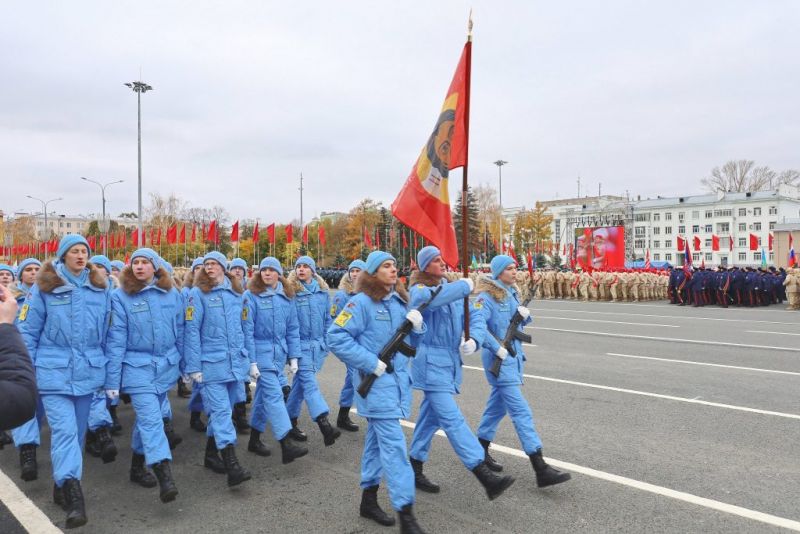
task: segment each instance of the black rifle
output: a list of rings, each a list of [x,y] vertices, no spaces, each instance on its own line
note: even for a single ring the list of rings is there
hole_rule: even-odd
[[[514,344],[514,340],[518,340],[524,343],[531,343],[532,339],[530,335],[518,330],[518,328],[524,320],[521,314],[516,310],[510,322],[504,337],[501,341],[497,336],[490,332],[495,338],[508,352],[513,357],[517,357],[517,352]],[[490,368],[489,372],[497,378],[499,375],[503,360],[495,355]],[[532,299],[532,295],[521,304],[526,308]]]
[[[392,360],[398,351],[409,357],[414,357],[416,354],[416,349],[408,345],[404,340],[406,336],[410,333],[413,327],[413,323],[406,318],[388,342],[381,350],[377,357],[386,365],[386,372],[393,372]],[[365,399],[378,376],[371,372],[370,374],[363,377],[361,382],[357,389],[358,394]],[[416,309],[421,313],[428,307],[442,289],[443,285],[439,285],[432,293],[431,298]]]

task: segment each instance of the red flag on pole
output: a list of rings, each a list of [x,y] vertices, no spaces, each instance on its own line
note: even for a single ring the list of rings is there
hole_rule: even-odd
[[[465,45],[432,134],[423,148],[405,184],[392,205],[392,212],[400,221],[421,234],[440,249],[446,263],[454,267],[458,264],[459,255],[451,213],[448,190],[448,171],[464,166],[467,162],[468,146],[468,83],[470,66],[471,44],[469,40]]]
[[[685,246],[685,240],[679,236],[677,238],[676,244],[676,248],[677,250],[682,252],[684,250]]]
[[[758,250],[758,237],[755,235],[751,233],[750,235],[749,233],[749,250],[754,251]]]
[[[275,240],[275,223],[271,223],[267,228],[267,231],[269,242],[274,245],[276,241]]]
[[[239,222],[238,220],[233,224],[232,228],[231,237],[231,242],[238,242],[239,240]]]
[[[390,230],[389,237],[389,247],[392,248],[394,247],[395,235],[395,230],[393,226]]]
[[[693,241],[694,250],[696,251],[700,251],[701,249],[701,241],[699,237],[698,236],[694,236]]]
[[[193,223],[191,234],[191,236],[190,238],[192,243],[195,243],[196,241],[196,223]]]
[[[651,268],[650,253],[649,247],[646,251],[646,256],[644,266],[645,269],[649,270]]]
[[[206,237],[206,241],[211,241],[216,243],[217,239],[217,221],[213,219],[209,225]]]
[[[733,250],[734,245],[733,244],[733,240],[732,235],[729,235],[729,251],[732,252]]]
[[[290,223],[290,225],[287,225],[285,230],[287,239],[287,244],[291,244],[293,241],[293,227]]]
[[[712,251],[719,251],[720,249],[720,241],[718,236],[716,235],[712,235]]]
[[[402,240],[402,247],[405,249],[409,248],[408,247],[408,243],[405,232],[401,232]]]
[[[319,241],[322,246],[326,246],[326,238],[325,229],[324,227],[320,225],[318,231],[318,237]]]
[[[768,250],[772,251],[773,249],[774,240],[774,236],[773,234],[769,234],[768,241]]]
[[[131,238],[133,247],[138,247],[139,245],[139,233],[138,229],[135,229],[132,233]]]
[[[177,241],[177,223],[175,223],[167,229],[167,243],[171,245],[176,243]]]
[[[381,247],[380,233],[379,228],[376,228],[375,235],[375,244],[376,248],[380,249]]]
[[[414,232],[413,237],[413,245],[415,249],[418,249],[417,236],[416,232]]]
[[[308,245],[308,225],[305,225],[303,229],[302,238],[302,243],[306,245]]]
[[[372,241],[369,233],[365,227],[364,232],[364,242],[366,247],[368,248],[372,248]]]
[[[178,242],[181,244],[185,244],[186,242],[186,224],[184,223],[181,229]]]
[[[259,238],[259,226],[257,220],[254,227],[252,239],[254,243],[258,242]]]

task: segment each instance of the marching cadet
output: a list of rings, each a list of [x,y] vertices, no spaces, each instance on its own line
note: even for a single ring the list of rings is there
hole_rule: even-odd
[[[472,280],[467,278],[450,283],[444,278],[445,265],[438,247],[426,246],[418,252],[417,261],[420,270],[411,276],[410,306],[415,308],[431,299],[432,292],[439,286],[444,286],[423,313],[427,331],[421,340],[412,364],[413,387],[424,392],[411,443],[410,457],[417,489],[436,494],[441,489],[423,474],[423,465],[428,459],[433,436],[439,428],[443,429],[451,445],[463,463],[476,477],[485,489],[490,500],[499,496],[515,482],[511,476],[500,477],[491,471],[485,461],[487,444],[482,444],[469,427],[456,403],[455,396],[459,393],[462,379],[462,357],[475,352],[477,347],[475,339],[463,340],[464,316],[463,299],[471,293],[473,288]]]
[[[800,310],[800,268],[795,267],[788,270],[785,278],[782,284],[785,288],[788,303],[787,310]]]
[[[239,281],[225,272],[226,258],[220,252],[212,251],[204,256],[203,269],[198,271],[194,279],[194,286],[189,293],[185,314],[185,357],[187,361],[185,369],[195,384],[202,384],[203,403],[209,415],[204,466],[219,474],[226,474],[229,488],[251,479],[251,474],[239,464],[235,449],[237,437],[231,418],[233,405],[240,397],[241,385],[249,371],[251,377],[259,375],[254,355],[248,355],[244,342],[243,320],[247,313]],[[220,461],[218,449],[223,457]]]
[[[44,416],[44,409],[40,398],[38,402],[35,416],[19,427],[12,429],[11,434],[15,447],[19,450],[21,477],[24,481],[32,481],[38,479],[38,465],[35,451],[40,444],[40,429],[42,420]],[[25,299],[35,283],[36,276],[41,267],[41,262],[34,258],[25,258],[19,264],[17,270],[19,275],[19,279],[15,286],[9,286],[18,304],[18,315],[22,308]]]
[[[111,273],[113,277],[118,277],[125,266],[124,262],[120,260],[114,260],[110,262],[111,264]]]
[[[159,485],[161,502],[165,503],[173,501],[178,493],[171,471],[171,447],[167,437],[162,405],[169,400],[165,398],[179,376],[179,364],[182,357],[184,336],[184,309],[183,300],[156,252],[148,248],[141,248],[132,253],[130,266],[124,268],[119,276],[120,286],[112,295],[112,319],[105,351],[109,359],[105,388],[109,398],[117,398],[121,392],[129,394],[136,415],[131,444],[133,451],[129,479],[147,489]],[[156,477],[146,469],[150,466]]]
[[[331,426],[328,420],[329,408],[318,386],[316,375],[321,369],[328,351],[325,338],[327,330],[332,321],[329,303],[328,286],[322,278],[317,274],[315,261],[310,256],[300,256],[295,263],[295,271],[290,274],[288,281],[295,293],[294,301],[297,311],[300,328],[301,354],[299,358],[290,358],[290,369],[295,375],[287,401],[287,408],[292,424],[292,439],[299,441],[306,441],[308,436],[297,427],[297,420],[301,411],[303,401],[306,402],[312,420],[316,421],[323,436],[325,446],[333,445],[342,432]]]
[[[234,403],[232,416],[235,428],[240,433],[246,433],[250,428],[247,420],[246,405],[250,400],[249,377],[243,383],[241,395],[238,396],[236,402]],[[247,263],[244,259],[236,257],[229,264],[229,271],[232,276],[238,280],[242,288],[246,288],[247,284]]]
[[[586,303],[589,299],[590,291],[589,287],[593,285],[593,280],[590,274],[587,271],[583,270],[579,274],[579,290],[580,298]]]
[[[69,234],[61,239],[56,254],[57,260],[44,265],[19,315],[19,328],[36,369],[38,386],[51,431],[51,455],[55,485],[53,493],[54,502],[62,506],[67,513],[66,528],[82,527],[87,521],[84,499],[80,482],[82,471],[81,445],[85,436],[93,393],[102,389],[105,382],[107,360],[103,350],[110,316],[110,289],[106,280],[88,261],[90,250],[87,240],[78,234]]]
[[[201,392],[202,384],[195,383],[191,389],[190,398],[188,406],[190,413],[190,428],[198,432],[207,432],[207,425],[202,421],[201,414],[204,410]],[[185,307],[188,301],[190,291],[194,284],[194,280],[198,272],[203,269],[203,257],[198,257],[193,260],[190,270],[186,272],[180,292],[183,298]],[[186,358],[182,360],[181,381],[185,386],[192,382],[185,373],[184,369]]]
[[[248,450],[260,456],[270,456],[270,451],[259,439],[269,421],[275,439],[281,443],[282,463],[287,464],[307,454],[307,450],[292,443],[289,436],[292,427],[283,397],[278,376],[285,366],[288,359],[298,359],[301,353],[299,327],[296,307],[292,301],[294,294],[292,287],[286,286],[280,261],[273,257],[267,257],[260,262],[259,269],[250,280],[245,295],[247,311],[244,323],[245,341],[248,352],[255,357],[259,373],[257,377],[251,417]]]
[[[15,279],[16,273],[15,269],[11,266],[6,264],[0,264],[0,286],[11,288]],[[13,437],[3,430],[0,430],[0,449],[2,449],[5,445],[14,443]]]
[[[349,264],[347,273],[343,275],[340,281],[338,290],[334,296],[331,308],[331,317],[335,318],[345,306],[347,302],[356,292],[355,287],[358,276],[366,269],[366,263],[360,259],[356,259]],[[337,419],[337,427],[347,431],[354,432],[359,430],[359,427],[350,419],[349,414],[353,401],[354,394],[353,379],[353,368],[347,367],[345,379],[340,395],[339,403],[340,407]]]
[[[541,440],[536,430],[531,410],[521,391],[524,363],[526,359],[521,342],[517,339],[513,340],[517,356],[509,358],[509,352],[497,339],[503,339],[513,316],[518,313],[523,317],[523,326],[531,323],[530,310],[520,305],[518,288],[514,282],[517,269],[516,264],[510,256],[500,254],[491,260],[491,275],[483,277],[476,288],[478,295],[475,306],[480,316],[475,333],[482,348],[482,358],[486,377],[491,387],[491,392],[477,432],[479,438],[487,447],[486,461],[498,472],[503,468],[488,454],[488,446],[494,439],[499,423],[506,414],[510,415],[516,431],[525,452],[529,457],[535,473],[538,487],[545,487],[565,482],[571,478],[571,474],[561,472],[548,465],[543,457]],[[490,371],[495,357],[503,361],[497,378]]]
[[[377,493],[382,476],[386,478],[389,495],[393,509],[397,512],[402,533],[423,533],[413,513],[413,505],[415,501],[414,474],[407,457],[405,437],[399,419],[407,419],[411,414],[411,382],[408,369],[408,358],[398,351],[392,362],[393,370],[387,372],[387,365],[378,358],[378,354],[406,319],[414,325],[408,340],[413,347],[425,331],[422,314],[416,310],[406,311],[406,291],[398,284],[395,258],[385,251],[373,251],[367,258],[365,270],[359,276],[356,287],[357,292],[347,303],[329,329],[328,338],[332,352],[348,366],[358,370],[353,375],[353,385],[357,386],[363,376],[374,374],[377,378],[365,398],[356,396],[357,413],[368,420],[361,463],[361,479],[362,497],[359,514],[385,526],[392,526],[396,521],[381,509],[377,500]]]

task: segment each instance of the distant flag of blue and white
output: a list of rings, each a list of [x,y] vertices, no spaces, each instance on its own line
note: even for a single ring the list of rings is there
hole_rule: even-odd
[[[472,258],[471,267],[473,270],[477,270],[478,268],[478,263],[475,255],[473,253]]]
[[[690,270],[692,266],[692,257],[689,244],[689,239],[684,239],[685,247],[684,254],[685,256],[683,268],[684,272],[688,275],[690,274]]]
[[[794,248],[793,243],[793,237],[791,233],[789,233],[789,247],[788,266],[791,267],[797,265],[797,259]]]
[[[761,250],[761,267],[766,269],[767,265],[767,255],[764,247],[762,245]]]

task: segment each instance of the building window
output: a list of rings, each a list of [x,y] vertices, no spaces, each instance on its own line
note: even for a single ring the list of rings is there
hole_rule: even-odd
[[[759,207],[755,207],[757,208],[753,208],[753,215],[756,216],[760,216],[761,214],[761,208]]]
[[[59,222],[59,228],[63,228],[64,227],[64,223],[63,222]]]
[[[561,226],[561,221],[560,219],[556,219],[555,222],[555,234],[558,238],[561,234],[560,230]]]
[[[692,211],[692,219],[694,220],[699,219],[699,211]]]
[[[738,228],[739,232],[745,232],[747,229],[747,227],[746,223],[739,223]]]
[[[744,252],[740,252],[738,255],[738,260],[741,262],[745,262],[747,259],[747,254]]]
[[[718,233],[729,233],[730,231],[730,227],[729,223],[717,223],[717,229]]]
[[[644,237],[645,235],[645,229],[647,229],[643,226],[636,226],[635,229],[635,236],[638,237]]]
[[[660,235],[660,227],[653,227],[652,230],[652,234],[655,235]]]
[[[705,233],[712,233],[713,231],[713,225],[709,224],[708,224],[706,225],[705,226]]]
[[[654,253],[653,256],[654,261],[660,261],[660,254],[658,253]]]
[[[634,248],[639,249],[644,249],[645,247],[645,240],[643,239],[636,239],[635,241]]]
[[[686,233],[684,225],[680,225],[678,228],[678,234],[682,235]]]
[[[660,213],[655,213],[654,212],[652,221],[660,221]]]
[[[635,221],[638,222],[649,221],[650,217],[649,218],[649,213],[639,213],[635,215]]]
[[[713,211],[711,210],[706,210],[705,213],[705,217],[706,219],[714,217],[713,216]]]
[[[693,262],[699,262],[700,260],[700,253],[692,253],[692,256]]]
[[[672,213],[670,212],[665,212],[665,221],[671,221],[672,219]]]
[[[712,253],[705,253],[705,260],[707,261],[711,261],[712,259]]]
[[[769,260],[770,262],[774,261],[774,252],[769,252]]]
[[[692,228],[692,232],[696,234],[697,232],[698,234],[700,230],[700,226],[698,225],[693,225]]]
[[[771,221],[770,223],[769,221],[769,230],[774,230],[776,223],[775,221]]]
[[[738,216],[741,217],[747,216],[746,215],[746,208],[739,208],[738,212]]]
[[[672,228],[671,226],[668,226],[664,227],[664,234],[667,235],[671,235],[672,233]]]
[[[738,246],[741,247],[746,247],[747,245],[747,238],[739,238],[738,241]]]
[[[653,247],[656,248],[660,248],[660,241],[658,240],[654,240],[653,243]]]
[[[757,223],[753,223],[753,230],[760,231],[761,229],[761,223],[759,222],[755,222]]]
[[[778,211],[776,206],[770,206],[769,209],[769,215],[777,215]]]
[[[761,261],[761,252],[755,252],[754,251],[753,256],[754,261],[759,262]]]
[[[679,222],[684,222],[685,220],[685,212],[679,212],[678,214],[678,218]]]
[[[710,239],[705,239],[704,243],[706,248],[710,248],[712,245],[712,240]]]
[[[666,240],[665,241],[665,248],[671,248],[672,246],[672,241],[668,239]]]
[[[723,209],[719,210],[714,210],[714,216],[719,217],[731,217],[732,215],[732,210],[730,209]]]

